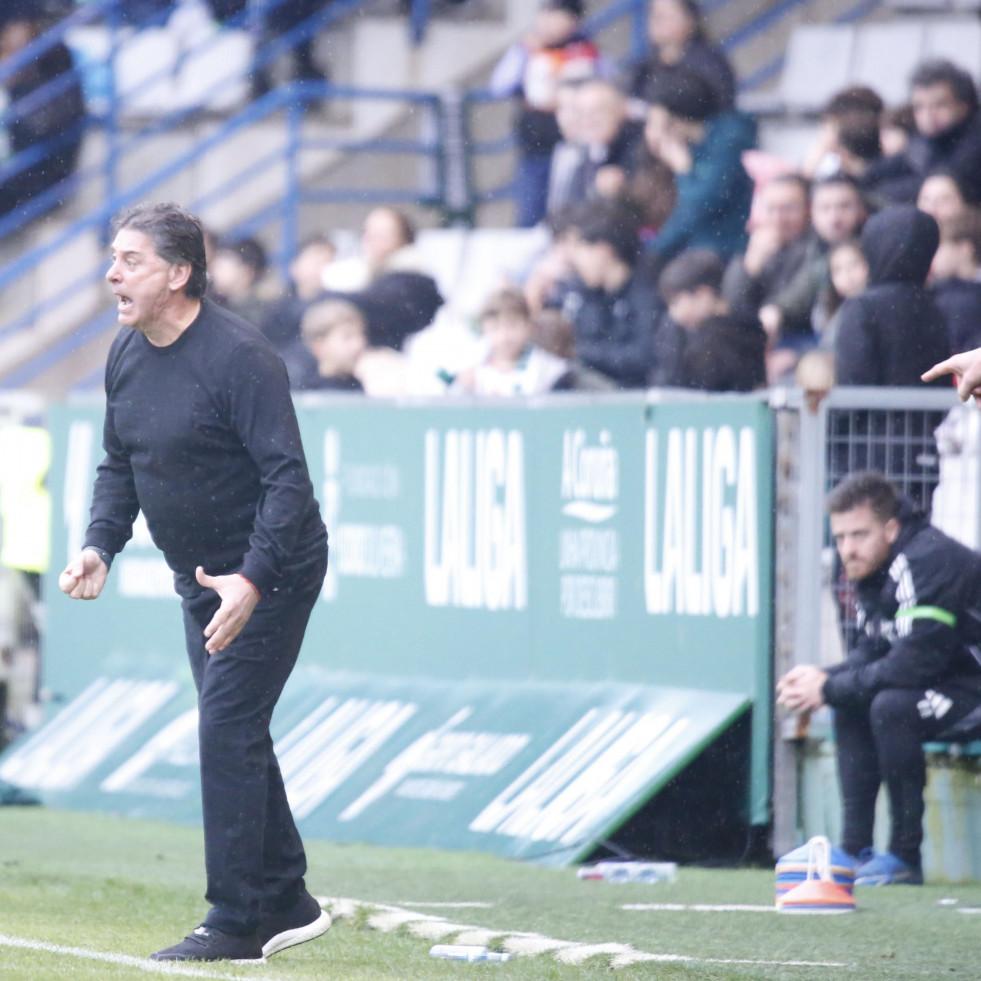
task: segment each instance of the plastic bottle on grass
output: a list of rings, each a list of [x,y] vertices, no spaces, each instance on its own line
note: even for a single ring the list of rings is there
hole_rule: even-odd
[[[511,959],[512,954],[492,951],[487,946],[472,945],[437,944],[430,949],[430,956],[440,958],[466,961],[471,962],[505,962]]]
[[[673,862],[611,861],[602,861],[593,865],[581,867],[578,871],[578,878],[586,880],[600,880],[616,883],[652,883],[673,882],[677,880],[677,864]]]

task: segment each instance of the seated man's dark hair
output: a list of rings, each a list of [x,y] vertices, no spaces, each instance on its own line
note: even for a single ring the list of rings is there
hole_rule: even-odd
[[[589,203],[580,215],[579,232],[582,241],[591,244],[604,243],[609,244],[620,259],[632,268],[636,265],[640,251],[640,232],[636,218],[632,212],[617,201],[607,200],[599,200]]]
[[[856,111],[843,114],[838,118],[838,141],[841,147],[862,161],[874,161],[882,156],[880,122],[878,116],[862,111]]]
[[[946,59],[931,59],[921,63],[913,73],[910,84],[912,89],[925,88],[940,84],[946,84],[958,102],[968,105],[973,112],[978,109],[978,94],[974,80],[968,72]]]
[[[883,99],[870,87],[859,85],[854,85],[841,90],[833,95],[821,111],[822,116],[840,117],[850,113],[861,112],[878,116],[884,109],[885,105]]]
[[[703,77],[685,69],[676,69],[658,75],[651,81],[644,94],[644,99],[652,106],[661,106],[675,117],[694,122],[701,122],[716,114],[719,110],[718,99],[710,83]]]
[[[670,304],[679,294],[693,292],[702,287],[709,287],[715,294],[719,294],[724,273],[724,264],[716,253],[708,249],[692,249],[684,252],[668,263],[659,277],[659,290],[664,301]]]
[[[878,520],[883,523],[898,515],[900,498],[899,491],[878,471],[860,471],[845,477],[827,496],[826,509],[831,515],[849,512],[864,505],[868,505]]]

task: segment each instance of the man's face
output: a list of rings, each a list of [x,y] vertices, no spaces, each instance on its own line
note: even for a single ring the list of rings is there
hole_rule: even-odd
[[[387,259],[406,244],[403,227],[396,216],[388,209],[380,208],[374,210],[366,217],[362,231],[361,244],[364,256],[369,266],[374,270],[379,269]]]
[[[761,206],[761,222],[775,229],[780,245],[785,245],[797,238],[806,230],[808,223],[808,204],[803,188],[794,182],[778,181],[767,185],[762,193]]]
[[[856,235],[865,217],[865,210],[858,192],[848,184],[830,184],[815,189],[811,206],[811,219],[815,230],[822,240],[830,245],[836,245]]]
[[[922,136],[929,138],[940,135],[963,121],[970,111],[970,106],[956,98],[950,86],[944,81],[922,87],[913,87],[911,95],[912,108],[917,129]]]
[[[314,300],[323,290],[322,277],[324,270],[335,258],[335,249],[326,243],[311,243],[301,250],[291,263],[289,269],[290,276],[296,289],[297,294],[301,300]]]
[[[123,228],[117,234],[112,244],[112,262],[105,276],[117,298],[118,323],[143,332],[157,324],[171,299],[186,283],[188,267],[167,262],[156,253],[151,239],[142,232],[129,228]]]
[[[572,248],[572,263],[577,273],[585,285],[589,288],[596,289],[603,285],[607,273],[614,262],[614,256],[612,248],[607,242],[587,242],[580,239]]]
[[[584,143],[597,146],[607,146],[612,144],[620,130],[625,116],[626,109],[624,100],[615,89],[605,83],[588,83],[581,88],[579,96],[579,129]]]
[[[863,504],[850,511],[830,515],[831,532],[848,579],[854,582],[862,580],[873,574],[887,562],[891,547],[899,536],[900,524],[894,517],[882,522],[874,513],[868,504]]]
[[[946,175],[932,175],[923,182],[917,197],[917,206],[923,211],[933,216],[939,223],[947,221],[961,214],[965,210],[966,204],[958,186],[952,178]]]

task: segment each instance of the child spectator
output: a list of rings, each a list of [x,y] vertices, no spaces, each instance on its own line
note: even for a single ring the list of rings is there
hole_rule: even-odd
[[[931,265],[930,279],[932,296],[946,318],[952,353],[960,353],[981,346],[981,283],[978,278],[981,267],[981,214],[971,209],[940,224],[940,243]]]
[[[647,247],[660,261],[666,261],[687,248],[710,248],[727,260],[746,244],[745,226],[749,215],[753,191],[752,181],[742,164],[742,154],[755,145],[756,127],[751,117],[733,110],[719,112],[712,89],[702,77],[689,72],[678,71],[654,81],[648,91],[649,106],[644,139],[649,150],[672,170],[675,177],[677,200],[671,215]]]
[[[679,343],[676,371],[661,374],[662,384],[714,392],[751,391],[766,384],[765,356],[766,336],[758,321],[735,316],[721,293],[724,266],[718,255],[706,248],[684,252],[667,265],[660,276],[659,287],[672,322],[684,331]]]
[[[316,370],[292,387],[307,390],[329,390],[343,392],[364,392],[363,386],[355,375],[355,369],[367,346],[367,328],[362,312],[353,304],[339,299],[327,299],[314,304],[304,313],[301,325],[302,339],[314,359]]]
[[[490,294],[479,315],[481,330],[487,345],[487,357],[480,363],[457,376],[452,390],[480,395],[532,395],[549,391],[569,371],[569,363],[534,343],[534,325],[530,309],[522,292],[515,288],[505,288]]]
[[[652,0],[647,26],[651,49],[647,57],[633,67],[627,86],[628,93],[637,100],[646,100],[650,84],[664,79],[676,71],[696,74],[709,84],[717,111],[727,111],[734,108],[736,87],[734,73],[722,49],[711,44],[707,36],[701,11],[695,0]]]
[[[859,296],[849,299],[842,306],[835,346],[836,375],[840,385],[920,386],[920,374],[949,355],[949,346],[945,318],[924,286],[939,240],[939,231],[935,219],[911,205],[893,205],[871,218],[862,232],[861,243],[869,268],[869,285]]]
[[[845,300],[859,295],[868,284],[868,265],[857,239],[849,239],[833,247],[828,254],[830,281],[822,291],[812,315],[813,327],[818,339],[818,346],[833,352],[841,307]]]
[[[209,266],[209,278],[215,301],[255,326],[260,326],[264,320],[267,304],[260,294],[260,284],[267,267],[267,251],[256,238],[244,237],[219,242],[212,262]]]
[[[518,96],[521,101],[516,123],[518,154],[515,188],[517,209],[516,224],[520,227],[531,227],[543,219],[546,213],[549,173],[552,151],[561,138],[555,116],[557,86],[564,79],[589,77],[598,73],[600,62],[599,49],[580,31],[584,12],[582,0],[542,0],[533,33],[507,51],[493,72],[489,87],[497,97]]]
[[[934,217],[938,223],[946,222],[964,213],[969,206],[963,187],[956,177],[948,173],[939,173],[926,178],[921,186],[917,195],[916,203],[918,208]]]
[[[579,234],[571,250],[575,277],[549,304],[560,308],[573,324],[580,361],[618,383],[621,388],[644,388],[655,363],[655,330],[663,307],[654,282],[638,269],[639,247],[638,227],[631,214],[616,202],[601,200],[588,204],[579,220]]]

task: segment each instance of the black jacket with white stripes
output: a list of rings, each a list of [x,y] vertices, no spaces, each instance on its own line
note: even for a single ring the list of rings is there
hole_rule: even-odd
[[[868,703],[878,691],[889,688],[927,689],[944,683],[981,693],[981,556],[929,524],[927,517],[905,498],[898,516],[902,528],[888,559],[879,570],[856,584],[860,637],[843,663],[833,666],[823,689],[825,701],[831,706]]]

